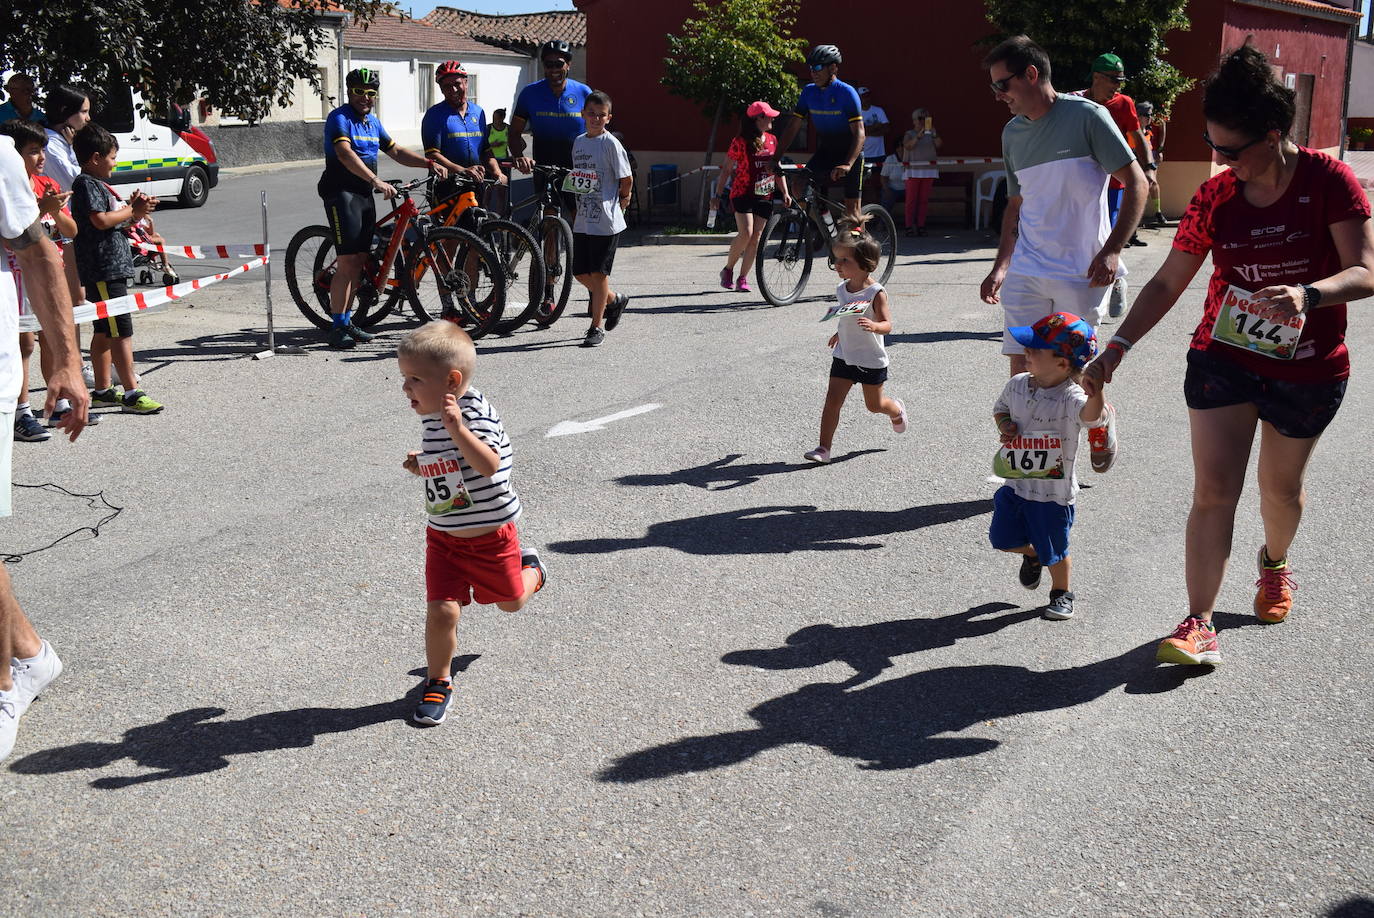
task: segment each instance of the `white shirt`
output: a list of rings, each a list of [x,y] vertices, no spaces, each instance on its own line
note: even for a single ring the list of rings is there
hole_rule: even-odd
[[[860,313],[839,316],[836,320],[838,340],[832,352],[834,357],[854,366],[870,369],[884,368],[889,365],[882,335],[864,330],[857,323],[860,314],[871,320],[875,318],[873,303],[879,293],[884,289],[880,283],[874,283],[853,294],[847,290],[847,282],[842,282],[836,287],[837,300],[844,305],[865,303],[867,307]]]
[[[1011,486],[1017,495],[1028,500],[1072,505],[1078,489],[1075,460],[1082,428],[1088,426],[1081,421],[1081,412],[1088,398],[1084,390],[1070,379],[1050,388],[1037,387],[1029,373],[1023,373],[1009,379],[995,404],[994,413],[1006,412],[1017,425],[1021,434],[1028,435],[1044,432],[1053,432],[1061,438],[1065,473],[1062,479],[1008,479],[1007,484]]]
[[[889,120],[884,110],[880,106],[872,105],[861,109],[866,136],[863,152],[864,159],[881,159],[886,154],[884,133],[877,129],[889,125]]]
[[[0,134],[0,238],[16,238],[38,219],[38,203],[22,159],[16,150],[12,138]],[[18,327],[19,305],[15,280],[9,269],[9,258],[0,258],[0,393],[16,393],[20,382],[21,365],[18,349]]]
[[[45,150],[45,162],[43,173],[57,181],[64,192],[71,191],[75,178],[81,174],[81,168],[71,144],[58,132],[50,128],[45,130],[48,138]]]
[[[597,177],[597,190],[578,196],[577,211],[573,228],[575,232],[593,235],[614,235],[626,229],[626,222],[619,203],[619,181],[631,175],[627,154],[617,139],[608,131],[594,137],[584,133],[575,139],[572,153],[573,169],[583,172],[594,172]]]

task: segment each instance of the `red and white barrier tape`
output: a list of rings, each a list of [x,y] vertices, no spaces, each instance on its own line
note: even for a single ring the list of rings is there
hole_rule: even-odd
[[[267,264],[269,256],[265,254],[226,272],[207,277],[189,280],[157,290],[132,294],[106,301],[84,302],[74,307],[74,320],[79,324],[126,314],[148,311],[180,299],[193,292],[229,278]],[[41,330],[35,315],[21,314],[19,318],[19,331],[24,332]]]
[[[146,254],[160,253],[192,259],[224,258],[246,256],[260,256],[269,254],[269,246],[262,244],[248,244],[205,246],[193,246],[159,245],[142,242],[133,242],[133,246],[136,250]]]
[[[983,157],[981,158],[960,158],[919,161],[899,162],[903,165],[916,166],[951,165],[986,164],[1002,164],[1004,160],[998,157]]]

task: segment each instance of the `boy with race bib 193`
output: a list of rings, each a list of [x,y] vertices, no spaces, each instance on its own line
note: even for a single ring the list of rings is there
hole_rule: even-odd
[[[1072,618],[1074,595],[1070,590],[1069,532],[1075,515],[1074,501],[1078,486],[1075,469],[1080,429],[1105,424],[1104,387],[1081,372],[1097,351],[1093,327],[1076,315],[1059,311],[1028,326],[1013,327],[1007,331],[1025,350],[1028,371],[1011,377],[996,402],[993,415],[1002,444],[994,460],[994,473],[1008,482],[996,492],[989,536],[994,549],[1023,555],[1018,581],[1029,590],[1038,588],[1044,566],[1050,569],[1052,588],[1043,616],[1057,621]]]
[[[577,196],[577,209],[573,229],[573,274],[588,291],[591,323],[583,342],[583,347],[593,347],[602,343],[606,331],[614,331],[629,300],[628,296],[614,293],[609,284],[619,236],[626,227],[624,208],[628,205],[633,184],[633,176],[624,147],[606,128],[611,118],[611,101],[608,95],[598,91],[588,95],[582,114],[588,129],[574,141],[571,171],[563,189]]]

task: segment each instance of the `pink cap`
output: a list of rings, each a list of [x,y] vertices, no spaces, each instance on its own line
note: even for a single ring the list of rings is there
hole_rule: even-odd
[[[746,112],[747,116],[752,118],[761,116],[776,117],[779,115],[779,111],[771,107],[764,101],[755,101],[749,105]]]

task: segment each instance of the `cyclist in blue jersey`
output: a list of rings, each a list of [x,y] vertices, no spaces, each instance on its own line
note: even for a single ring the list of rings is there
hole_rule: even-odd
[[[450,60],[440,65],[435,75],[445,100],[430,107],[422,118],[421,137],[426,157],[440,164],[452,174],[463,172],[478,180],[489,176],[504,184],[505,178],[486,140],[487,124],[485,112],[478,104],[467,99],[469,76],[460,61]],[[449,197],[456,189],[452,179],[439,183],[435,194],[440,199]]]
[[[331,348],[346,349],[374,337],[352,325],[350,304],[372,244],[376,215],[372,194],[375,190],[389,200],[397,193],[394,187],[382,181],[377,175],[378,157],[382,151],[401,165],[429,169],[442,179],[448,175],[444,166],[395,144],[372,112],[379,91],[380,77],[376,69],[360,68],[347,73],[348,102],[332,111],[326,120],[324,135],[325,168],[316,189],[323,200],[338,257],[330,289],[330,310],[334,323],[327,336]]]
[[[815,152],[806,167],[822,190],[833,184],[844,183],[844,201],[848,216],[855,221],[860,220],[863,168],[861,155],[866,137],[860,100],[854,87],[838,79],[838,69],[843,57],[835,45],[817,45],[807,59],[814,80],[803,89],[792,117],[783,128],[777,145],[780,154],[788,149],[808,115],[814,126],[817,140]]]

